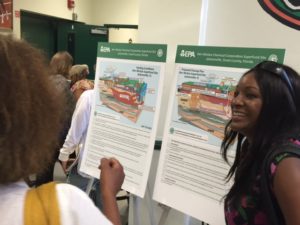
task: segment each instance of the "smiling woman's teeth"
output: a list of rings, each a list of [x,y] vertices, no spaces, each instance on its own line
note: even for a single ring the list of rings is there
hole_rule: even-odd
[[[243,113],[237,112],[233,112],[233,115],[236,116],[243,116],[245,114]]]

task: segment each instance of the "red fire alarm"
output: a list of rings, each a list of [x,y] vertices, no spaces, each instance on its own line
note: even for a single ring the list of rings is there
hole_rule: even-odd
[[[75,0],[67,0],[67,4],[69,9],[73,9],[75,6]]]

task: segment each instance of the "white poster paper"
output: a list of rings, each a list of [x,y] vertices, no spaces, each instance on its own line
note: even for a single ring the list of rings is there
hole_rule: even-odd
[[[99,54],[98,53],[95,83],[96,95],[87,136],[86,149],[84,153],[80,169],[83,172],[97,178],[99,177],[99,160],[103,157],[114,157],[118,159],[124,167],[125,175],[125,180],[122,188],[127,191],[140,197],[144,196],[146,186],[151,162],[155,139],[161,95],[165,63],[166,45],[118,44],[114,44],[100,43],[98,48]]]
[[[167,118],[167,124],[165,129],[153,197],[155,200],[212,225],[225,225],[223,199],[232,184],[224,181],[230,167],[221,158],[220,148],[225,127],[231,116],[231,104],[236,86],[241,76],[247,69],[252,67],[261,60],[277,57],[279,61],[283,60],[283,50],[209,47],[191,46],[178,46],[177,53],[175,74],[176,78],[173,86]],[[229,157],[230,162],[234,160],[234,151],[231,151]]]

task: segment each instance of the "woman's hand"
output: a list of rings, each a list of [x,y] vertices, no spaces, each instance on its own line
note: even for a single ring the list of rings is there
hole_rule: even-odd
[[[68,172],[68,169],[69,165],[73,163],[75,160],[76,159],[70,158],[72,159],[68,159],[68,161],[60,161],[61,163],[62,168],[65,174],[69,173]]]
[[[61,161],[61,165],[63,170],[66,175],[67,172],[67,165],[68,161]]]
[[[125,177],[124,171],[122,166],[118,160],[114,158],[106,159],[108,158],[102,158],[101,161],[101,166],[100,164],[99,168],[101,171],[101,190],[103,194],[109,194],[109,193],[115,196],[121,188],[122,185]]]
[[[103,212],[110,221],[115,225],[121,225],[121,221],[116,200],[116,195],[121,188],[122,184],[124,180],[125,176],[122,165],[121,165],[119,161],[113,158],[109,159],[103,158],[101,160],[101,166],[100,164],[99,168],[101,171],[100,186],[101,184],[101,192],[103,203]]]

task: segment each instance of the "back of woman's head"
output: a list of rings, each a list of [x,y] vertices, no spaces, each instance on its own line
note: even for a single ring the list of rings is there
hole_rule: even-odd
[[[0,153],[0,184],[3,184],[17,181],[31,174],[38,172],[47,167],[47,163],[50,162],[57,139],[62,113],[60,109],[62,105],[62,101],[61,96],[57,96],[53,85],[49,80],[49,68],[44,57],[39,50],[32,47],[24,41],[16,40],[11,37],[0,35],[0,66],[1,70],[0,75]]]
[[[64,76],[64,77],[68,79],[69,77],[69,72],[71,68],[73,63],[73,59],[71,55],[66,51],[59,51],[61,52],[57,52],[52,58],[50,62],[51,71],[53,75],[59,74]]]
[[[89,74],[89,69],[88,65],[84,64],[79,64],[77,65],[73,65],[71,68],[69,73],[71,81],[71,86],[77,82],[78,81],[84,79],[86,79],[88,74]]]

